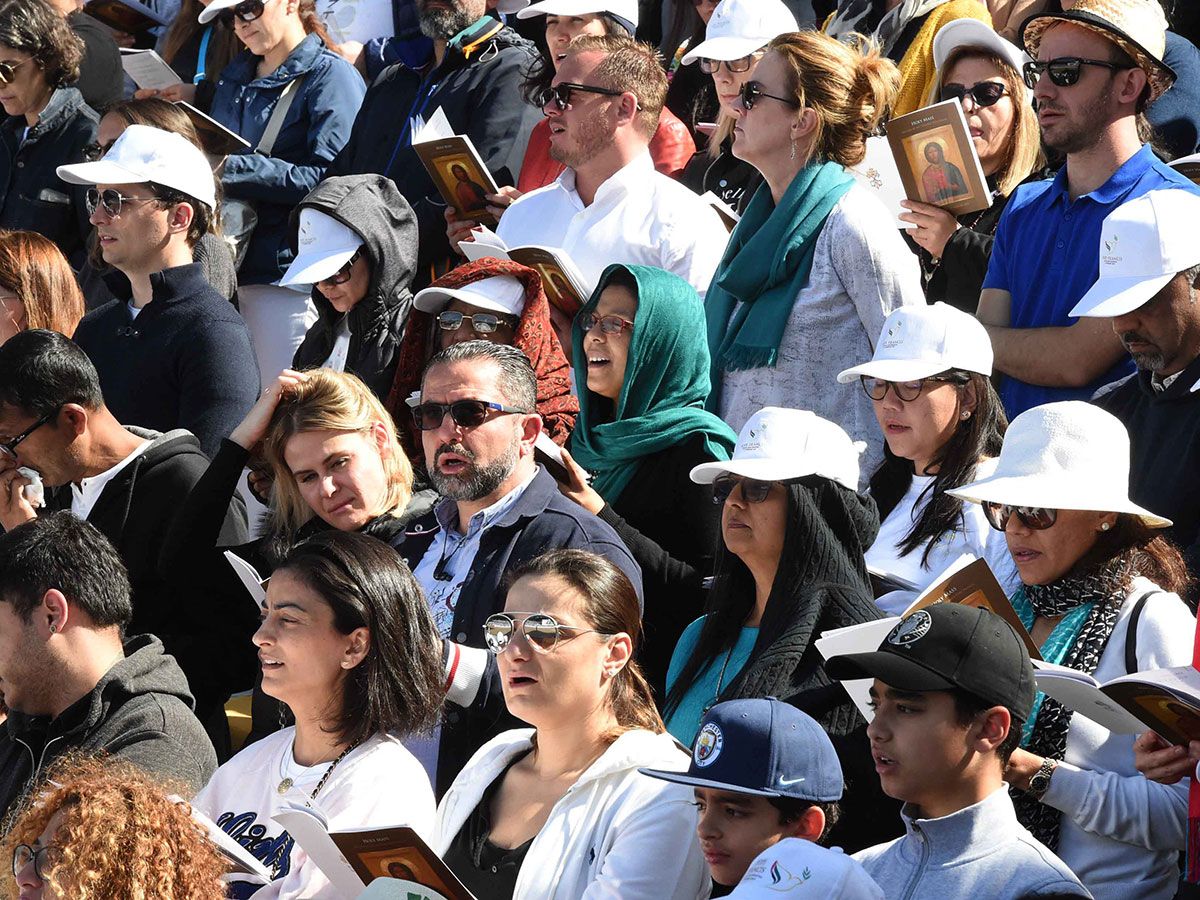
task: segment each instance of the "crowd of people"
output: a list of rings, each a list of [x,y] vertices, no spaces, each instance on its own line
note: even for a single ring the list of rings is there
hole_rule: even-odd
[[[1200,655],[1195,611],[1200,589],[1200,301],[1200,186],[1200,27],[1189,9],[1140,0],[145,0],[164,25],[124,32],[79,0],[0,0],[0,840],[13,860],[5,891],[21,898],[346,898],[345,882],[288,816],[312,814],[327,831],[409,828],[479,900],[1061,897],[1162,900],[1200,895]],[[895,115],[957,101],[991,199],[986,209],[955,216],[937,203],[906,200],[898,220],[861,176],[869,144]],[[1105,682],[1138,672],[1180,671],[1177,732],[1116,730],[1039,689],[1036,671],[1053,663]],[[441,118],[470,142],[495,185],[478,184],[459,159],[449,204],[416,149]],[[1008,606],[913,601],[968,559],[984,560]],[[492,239],[569,258],[579,287],[481,246]],[[122,50],[156,50],[179,83],[147,89],[126,78]],[[419,872],[393,860],[366,889],[370,897],[418,897]],[[964,175],[930,142],[935,202]],[[867,635],[853,652],[828,650],[831,636]]]

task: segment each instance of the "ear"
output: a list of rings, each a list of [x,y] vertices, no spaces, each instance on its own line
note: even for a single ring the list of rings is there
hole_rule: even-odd
[[[519,442],[519,451],[521,456],[531,455],[536,441],[544,429],[544,424],[539,413],[521,415]]]
[[[791,140],[799,141],[813,134],[816,130],[818,122],[818,117],[815,110],[805,107],[799,113],[791,126]]]
[[[610,679],[614,677],[629,664],[633,655],[633,647],[632,640],[628,634],[622,632],[613,636],[609,641],[607,654],[604,661],[604,673]]]
[[[381,422],[376,421],[371,427],[371,433],[381,458],[387,458],[391,455],[392,447],[388,439],[388,434],[386,426]]]
[[[78,437],[86,431],[90,414],[89,410],[76,403],[66,403],[62,408],[59,419],[60,428],[66,428],[71,438]]]
[[[626,91],[621,95],[618,107],[618,124],[625,124],[633,122],[638,113],[638,101],[636,95],[630,91]]]
[[[819,807],[813,806],[808,809],[796,820],[786,825],[786,837],[796,837],[816,843],[824,831],[826,819],[824,812]]]
[[[977,407],[979,398],[974,380],[967,382],[961,393],[960,398],[960,411],[968,411],[974,413]]]
[[[181,233],[186,234],[195,216],[195,211],[191,204],[187,203],[179,203],[174,206],[170,213],[168,221],[168,226],[171,233]]]
[[[995,706],[980,714],[972,726],[974,731],[973,738],[974,749],[982,754],[993,753],[1006,739],[1013,724],[1013,720],[1010,711],[1004,706]]]
[[[346,636],[346,645],[340,665],[347,670],[354,668],[363,662],[370,648],[370,630],[365,627],[359,627]]]
[[[35,608],[32,613],[32,621],[39,634],[44,639],[48,639],[54,633],[63,633],[71,617],[71,610],[69,602],[62,592],[53,588],[44,593],[40,606]]]
[[[1116,526],[1118,518],[1118,513],[1107,512],[1098,515],[1096,521],[1096,526],[1097,531],[1106,532],[1111,530]]]
[[[1118,100],[1123,103],[1130,104],[1137,104],[1145,90],[1148,83],[1148,76],[1140,67],[1136,67],[1119,73],[1124,76],[1118,95]]]

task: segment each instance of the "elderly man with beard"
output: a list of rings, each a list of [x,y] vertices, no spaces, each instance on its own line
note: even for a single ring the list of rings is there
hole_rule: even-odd
[[[516,723],[505,711],[498,670],[482,639],[485,618],[504,609],[504,572],[554,549],[583,549],[605,556],[627,574],[641,595],[641,570],[612,527],[562,495],[551,475],[534,460],[534,446],[543,427],[536,409],[536,376],[527,358],[518,348],[481,341],[471,341],[450,346],[430,359],[423,376],[420,404],[412,410],[422,434],[429,479],[442,498],[431,514],[413,525],[399,548],[423,588],[444,641],[448,713],[433,737],[408,744],[430,773],[439,797],[481,744]]]

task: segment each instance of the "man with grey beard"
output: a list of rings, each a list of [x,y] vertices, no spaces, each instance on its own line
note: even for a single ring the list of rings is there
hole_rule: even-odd
[[[405,742],[428,769],[440,797],[476,749],[494,735],[519,723],[506,714],[495,658],[485,647],[483,626],[487,617],[504,609],[504,572],[550,550],[583,549],[604,556],[626,573],[641,597],[641,570],[615,531],[606,523],[562,495],[551,475],[534,460],[534,445],[544,426],[536,410],[536,376],[526,356],[515,347],[471,340],[442,350],[430,360],[423,375],[421,401],[412,411],[420,429],[429,479],[442,498],[431,514],[415,523],[398,548],[423,588],[444,642],[448,709],[443,725],[431,738]]]
[[[369,88],[346,145],[327,170],[326,176],[373,173],[389,176],[414,209],[419,225],[418,289],[429,282],[431,267],[443,265],[450,257],[444,218],[445,203],[412,146],[413,133],[440,108],[455,133],[468,136],[498,184],[515,184],[530,134],[542,111],[524,100],[521,88],[525,74],[534,67],[539,55],[534,45],[487,13],[487,0],[416,0],[422,32],[434,42],[434,58],[419,71],[398,63],[385,69]]]

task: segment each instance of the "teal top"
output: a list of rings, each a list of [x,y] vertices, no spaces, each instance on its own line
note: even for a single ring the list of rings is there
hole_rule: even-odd
[[[669,732],[679,741],[688,747],[692,746],[707,708],[716,702],[718,695],[734,681],[748,660],[760,630],[756,627],[743,627],[733,647],[719,654],[700,670],[690,687],[665,723]],[[706,617],[702,616],[694,621],[686,628],[676,645],[669,666],[666,682],[667,693],[670,692],[697,643]]]

